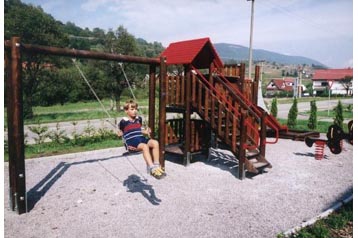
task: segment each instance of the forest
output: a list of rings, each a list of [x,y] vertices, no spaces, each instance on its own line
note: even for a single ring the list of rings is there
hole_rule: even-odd
[[[23,70],[22,74],[24,113],[24,118],[33,118],[33,106],[45,106],[91,100],[95,99],[72,60],[80,67],[89,82],[96,91],[98,97],[110,99],[113,103],[113,110],[119,110],[119,102],[128,85],[138,90],[146,87],[148,66],[135,64],[110,62],[97,60],[74,59],[34,54],[22,54]],[[87,50],[136,56],[149,57],[157,57],[164,49],[161,43],[157,42],[150,43],[143,39],[137,38],[128,31],[122,24],[115,29],[105,29],[95,28],[91,30],[87,28],[83,29],[70,22],[62,23],[43,11],[41,7],[23,3],[19,0],[5,0],[4,5],[4,40],[10,40],[13,36],[21,37],[21,43],[68,48],[82,50]],[[6,85],[5,88],[5,99],[6,97]],[[125,79],[125,74],[129,82]],[[144,97],[148,95],[140,95]]]

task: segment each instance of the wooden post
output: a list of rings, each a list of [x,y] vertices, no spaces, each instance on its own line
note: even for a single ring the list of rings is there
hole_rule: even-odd
[[[241,92],[243,93],[245,78],[245,65],[246,64],[242,63],[240,65],[240,80],[238,80],[238,84],[240,85],[238,85]]]
[[[191,125],[190,121],[191,113],[191,83],[192,85],[191,78],[191,74],[190,70],[189,65],[185,65],[184,67],[185,79],[185,94],[186,92],[185,99],[185,113],[184,118],[185,126],[184,124],[185,130],[185,136],[184,157],[184,165],[186,166],[190,164],[191,152],[190,154],[191,136]]]
[[[210,121],[211,129],[210,128],[211,139],[210,146],[217,148],[218,146],[218,141],[217,137],[213,131],[215,123],[215,117],[213,116],[215,113],[215,99],[210,96],[210,106],[209,104],[211,111]],[[213,71],[215,67],[213,61],[210,65],[209,72],[209,81],[212,86],[215,87],[214,83],[213,72]]]
[[[238,170],[239,179],[244,179],[245,177],[245,164],[246,154],[246,150],[245,146],[247,141],[247,129],[245,123],[245,122],[247,118],[247,110],[242,108],[241,110],[240,129],[240,139],[239,158],[239,168],[238,166],[239,172]]]
[[[26,182],[25,177],[25,167],[24,144],[23,102],[22,95],[22,85],[21,76],[22,66],[21,62],[20,39],[19,37],[13,37],[11,40],[11,56],[9,77],[7,79],[7,86],[8,92],[7,97],[7,111],[8,133],[9,155],[9,168],[10,204],[12,211],[16,210],[20,214],[27,212]]]
[[[105,60],[121,62],[125,62],[143,64],[160,64],[160,60],[157,58],[151,58],[135,56],[123,55],[119,54],[107,53],[95,51],[80,50],[54,47],[50,46],[45,46],[29,44],[21,44],[21,48],[24,52],[40,54],[44,54],[62,56],[72,57],[79,58],[85,58],[90,59]],[[11,47],[9,41],[5,41],[5,47]]]
[[[255,70],[255,75],[253,85],[252,101],[256,106],[258,102],[258,89],[259,83],[260,77],[259,79],[260,71],[260,66],[256,65]]]
[[[166,104],[167,86],[168,83],[167,79],[166,64],[166,60],[163,56],[160,59],[160,91],[159,112],[159,133],[160,159],[160,163],[162,167],[165,167],[165,139],[167,135],[166,130]]]
[[[149,112],[148,125],[152,130],[153,132],[155,129],[155,93],[156,79],[155,75],[156,71],[156,65],[154,64],[150,64],[149,75]]]
[[[267,128],[265,121],[267,116],[267,112],[265,111],[264,111],[261,118],[261,122],[260,139],[260,154],[265,157],[266,146],[266,142]]]

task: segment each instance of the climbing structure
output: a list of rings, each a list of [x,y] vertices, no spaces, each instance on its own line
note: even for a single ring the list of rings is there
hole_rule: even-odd
[[[256,67],[254,80],[245,80],[245,64],[224,66],[209,38],[192,40],[172,43],[160,56],[166,58],[166,63],[168,67],[172,65],[182,65],[185,71],[181,74],[175,75],[167,75],[166,79],[165,88],[161,88],[166,96],[164,99],[166,107],[166,127],[162,132],[165,138],[166,152],[179,154],[183,156],[185,165],[190,163],[192,153],[199,151],[206,151],[210,145],[210,140],[213,134],[216,140],[225,145],[236,157],[239,169],[238,174],[239,178],[245,178],[245,171],[257,173],[264,168],[271,166],[265,157],[265,148],[267,143],[275,143],[278,138],[279,130],[284,130],[274,118],[266,113],[263,109],[257,106],[257,99],[259,67]],[[270,142],[266,140],[266,134],[267,126],[277,134],[276,139]],[[183,116],[176,118],[170,118],[168,113],[178,113]]]

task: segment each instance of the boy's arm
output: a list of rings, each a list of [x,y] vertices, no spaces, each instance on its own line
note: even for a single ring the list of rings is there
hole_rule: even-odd
[[[142,128],[141,132],[142,132],[143,135],[148,135],[146,136],[150,137],[151,131],[151,130],[148,126],[147,128],[145,124],[144,128],[143,125],[142,121],[143,123],[142,117],[139,116],[138,119],[139,117],[139,123],[141,124]]]
[[[119,136],[117,137],[122,137],[123,135],[123,134],[122,130],[118,130],[117,135]]]
[[[119,137],[123,136],[123,133],[125,124],[125,120],[123,118],[118,124],[119,132],[118,130],[117,134]]]
[[[151,131],[151,130],[148,126],[146,129],[142,129],[142,134],[147,135],[149,137],[150,137]]]

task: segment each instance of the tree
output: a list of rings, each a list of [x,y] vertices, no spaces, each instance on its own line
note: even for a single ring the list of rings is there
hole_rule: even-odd
[[[9,39],[13,36],[17,36],[21,38],[21,42],[24,43],[41,45],[62,46],[67,45],[68,39],[61,30],[58,22],[51,16],[43,12],[42,8],[21,3],[21,1],[7,1],[5,5],[4,26],[5,39]],[[32,108],[33,104],[33,95],[35,94],[38,84],[38,79],[43,72],[50,60],[50,58],[39,54],[23,54],[22,59],[25,64],[22,80],[23,80],[24,114],[25,119],[33,117],[33,112]]]
[[[316,129],[317,125],[317,108],[315,100],[314,100],[310,102],[310,114],[307,126],[308,126],[308,128],[312,130]]]
[[[274,116],[276,119],[278,111],[277,104],[277,98],[274,98],[272,101],[271,108],[270,112],[272,116]]]
[[[312,95],[313,95],[313,90],[314,92],[313,87],[313,83],[311,82],[309,83],[308,83],[306,87],[309,94]]]
[[[115,100],[116,106],[116,110],[120,112],[120,99],[124,89],[134,85],[140,79],[137,74],[138,70],[141,66],[136,65],[127,63],[121,63],[117,64],[111,63],[107,64],[108,80],[109,89],[111,90],[111,98]],[[136,43],[135,37],[129,33],[123,26],[119,26],[115,32],[110,31],[106,34],[105,45],[105,50],[109,52],[114,53],[128,55],[139,55],[138,49]],[[127,83],[126,76],[128,80]]]
[[[289,111],[287,124],[289,128],[294,128],[296,126],[297,122],[297,113],[298,115],[297,100],[295,96],[293,103],[293,104],[290,109]]]
[[[344,122],[343,113],[343,107],[341,101],[339,100],[337,105],[334,110],[335,111],[335,115],[334,124],[335,124],[341,127],[342,129],[343,127],[343,120]]]
[[[351,76],[346,76],[341,80],[339,81],[342,86],[343,86],[346,91],[346,95],[349,96],[350,92],[351,89],[352,91],[352,85],[353,77]]]

